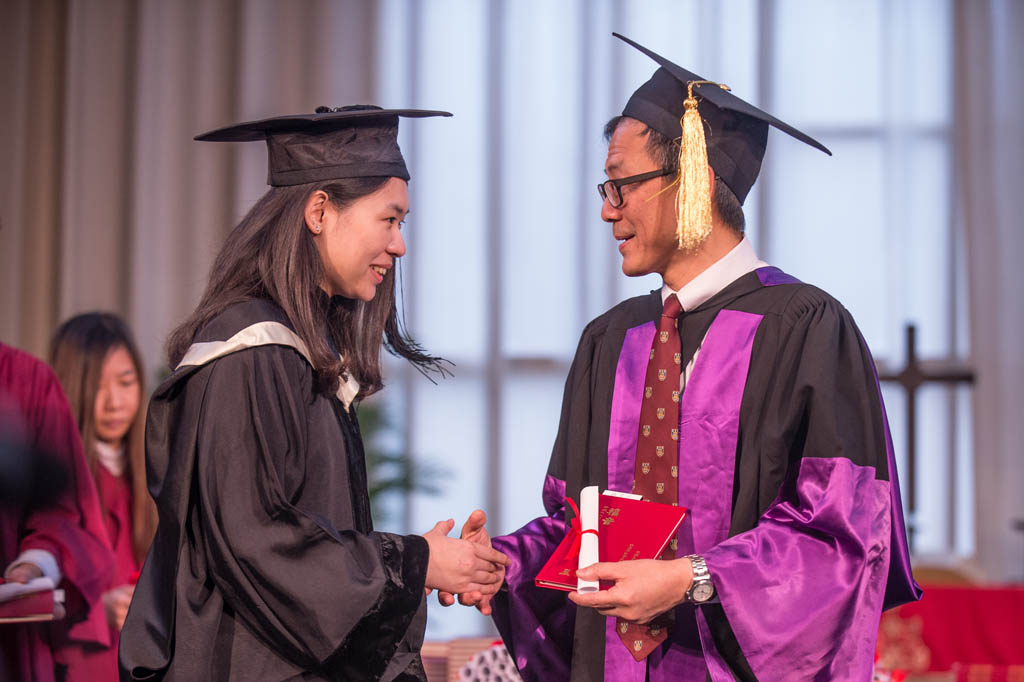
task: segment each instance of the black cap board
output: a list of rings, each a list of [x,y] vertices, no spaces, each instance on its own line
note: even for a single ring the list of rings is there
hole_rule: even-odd
[[[752,105],[714,83],[694,85],[693,91],[698,100],[698,110],[706,128],[708,163],[742,203],[756,180],[766,148],[769,125],[830,155],[830,151],[818,141]],[[678,139],[681,133],[680,121],[683,115],[688,83],[705,79],[685,69],[618,33],[613,35],[653,59],[660,67],[651,78],[635,91],[622,111],[622,115],[638,120],[670,139]]]
[[[193,138],[199,141],[235,142],[265,140],[268,147],[268,184],[275,186],[288,186],[336,179],[380,176],[397,177],[408,180],[410,176],[397,142],[399,117],[418,118],[453,115],[449,112],[412,109],[384,109],[371,105],[352,105],[338,108],[319,107],[313,114],[283,116],[236,124],[204,133]]]

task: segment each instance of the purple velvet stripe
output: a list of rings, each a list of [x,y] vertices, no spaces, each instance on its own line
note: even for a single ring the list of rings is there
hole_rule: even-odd
[[[731,505],[741,402],[748,372],[755,334],[763,316],[732,310],[723,310],[716,317],[707,333],[682,398],[681,415],[678,493],[679,504],[690,508],[689,522],[684,522],[677,537],[677,556],[704,552],[727,538],[731,520]],[[697,625],[703,656],[696,650],[695,643],[682,642],[674,644],[664,664],[651,671],[651,681],[686,679],[703,680],[705,663],[715,678],[731,680],[731,676],[721,678],[721,672],[728,669],[715,647],[706,622],[698,612]],[[700,664],[698,671],[689,672],[695,657]]]
[[[575,617],[574,607],[564,592],[537,587],[534,582],[535,577],[567,532],[564,517],[565,481],[548,475],[543,486],[543,501],[549,516],[537,518],[511,535],[492,538],[493,546],[511,558],[512,564],[506,571],[506,587],[493,601],[494,621],[504,639],[515,653],[515,661],[524,680],[568,679]]]
[[[872,361],[872,369],[874,373],[884,425],[891,501],[890,561],[883,610],[920,599],[923,592],[913,578],[898,476],[889,425],[875,365]]]
[[[716,317],[706,335],[689,381],[682,396],[679,491],[679,503],[689,507],[694,551],[700,554],[728,537],[731,518],[731,504],[739,421],[740,406],[748,372],[755,333],[762,319],[761,315],[724,309]]]
[[[856,465],[846,458],[803,458],[795,485],[795,503],[777,500],[762,516],[757,527],[720,543],[703,553],[732,630],[757,679],[789,679],[870,680],[878,621],[889,563],[890,509],[890,483],[876,479],[874,467]],[[712,674],[715,682],[732,678]]]
[[[623,644],[616,631],[616,618],[607,616],[606,621],[605,655],[604,678],[605,682],[645,682],[646,666],[645,662],[637,662]]]
[[[613,392],[608,445],[608,489],[629,493],[632,487],[642,398],[649,356],[656,330],[655,324],[651,322],[627,330],[618,361]]]
[[[708,332],[682,399],[681,416],[679,503],[691,507],[691,520],[683,523],[677,538],[679,556],[694,551],[696,537],[701,538],[699,546],[709,547],[727,537],[731,513],[731,496],[740,404],[748,370],[754,335],[762,317],[755,314],[726,310],[719,313]],[[655,329],[652,322],[627,331],[616,372],[608,453],[609,488],[629,491],[632,482],[643,385]],[[695,620],[692,606],[680,607],[667,651],[656,651],[650,658],[650,681],[703,681],[706,668],[726,670],[709,635],[702,636],[684,624]],[[618,638],[613,619],[609,619],[606,631],[605,680],[644,680],[644,663],[637,663]]]
[[[608,488],[617,491],[629,492],[632,487],[642,398],[650,350],[657,330],[652,321],[627,330],[618,361],[613,392],[608,445]],[[606,633],[604,679],[608,681],[644,682],[646,666],[644,662],[637,662],[622,643],[616,632],[616,618],[607,618]]]
[[[768,266],[755,270],[763,286],[772,286],[784,284],[793,284],[802,283],[798,279],[784,272],[778,268],[773,266]]]

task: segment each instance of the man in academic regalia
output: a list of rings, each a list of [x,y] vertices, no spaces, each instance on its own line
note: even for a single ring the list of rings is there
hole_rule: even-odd
[[[920,597],[911,575],[892,448],[872,358],[849,313],[828,294],[760,261],[743,233],[742,203],[759,173],[770,126],[827,153],[820,143],[704,79],[623,38],[661,66],[630,98],[621,115],[608,123],[607,181],[601,184],[602,218],[612,226],[626,275],[661,274],[663,288],[618,304],[585,327],[566,383],[560,425],[542,494],[548,515],[492,543],[515,561],[493,603],[496,623],[526,680],[870,680],[877,627],[881,610]],[[589,485],[642,495],[645,499],[688,507],[691,512],[660,559],[596,564],[579,572],[580,577],[613,585],[608,590],[568,595],[534,586],[534,577],[568,530],[565,500]]]
[[[61,645],[69,641],[109,645],[109,632],[101,609],[91,609],[109,583],[113,561],[93,479],[88,470],[78,430],[61,385],[48,366],[28,354],[0,343],[0,564],[6,581],[25,582],[37,577],[48,577],[65,592],[66,614],[56,623],[0,624],[0,679],[24,682],[53,682],[61,657]]]

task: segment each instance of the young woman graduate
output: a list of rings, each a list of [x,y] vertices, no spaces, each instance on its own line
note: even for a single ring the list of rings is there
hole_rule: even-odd
[[[89,468],[94,478],[114,559],[114,573],[97,606],[109,628],[111,642],[106,646],[95,643],[68,641],[63,653],[67,681],[103,682],[117,680],[117,646],[120,632],[134,589],[134,582],[156,529],[156,508],[146,490],[146,479],[143,435],[145,419],[141,401],[144,394],[143,366],[130,329],[121,318],[113,314],[95,312],[74,316],[59,326],[51,345],[51,364],[67,395],[81,435]]]
[[[426,680],[419,654],[425,622],[425,590],[490,594],[501,584],[507,558],[484,545],[447,537],[452,521],[441,522],[423,536],[373,532],[364,457],[356,416],[357,401],[381,389],[381,346],[426,371],[438,365],[403,333],[396,310],[394,264],[406,252],[400,228],[408,209],[408,173],[397,143],[398,118],[450,115],[446,113],[358,106],[241,124],[202,135],[197,140],[225,141],[265,140],[269,150],[269,190],[230,234],[214,264],[206,292],[194,313],[169,337],[168,350],[173,372],[151,398],[146,434],[149,484],[161,520],[121,635],[121,679],[206,680]]]

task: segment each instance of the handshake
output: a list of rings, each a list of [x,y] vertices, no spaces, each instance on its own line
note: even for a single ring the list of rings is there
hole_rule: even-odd
[[[506,567],[511,563],[507,556],[491,547],[490,537],[485,529],[486,515],[482,510],[475,510],[469,517],[462,528],[461,539],[447,537],[454,525],[454,520],[440,521],[428,532],[423,535],[429,546],[429,557],[425,585],[426,594],[438,590],[438,601],[445,606],[453,605],[457,594],[460,603],[469,606],[476,606],[483,615],[491,615],[490,599],[503,585]]]

